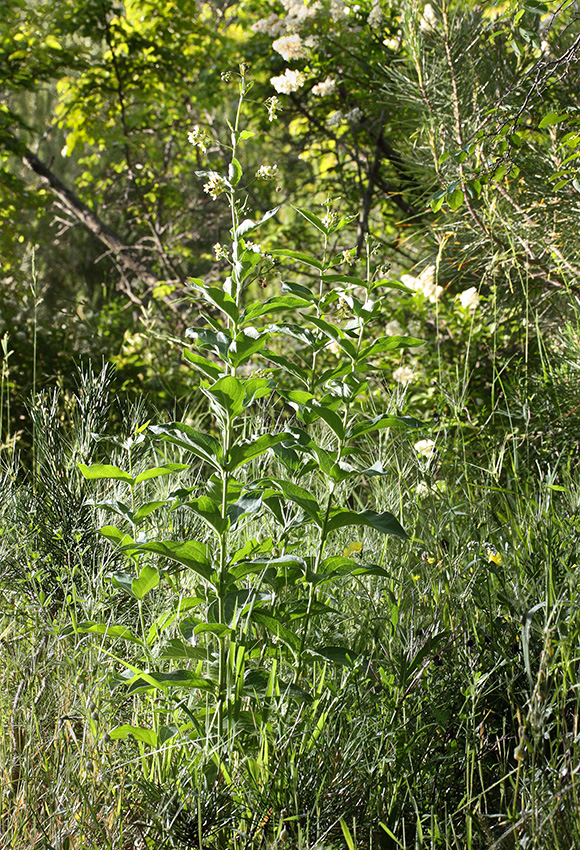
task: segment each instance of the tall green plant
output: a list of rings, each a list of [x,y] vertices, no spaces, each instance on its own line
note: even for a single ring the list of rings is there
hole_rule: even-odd
[[[367,527],[381,534],[407,537],[397,517],[386,511],[351,509],[344,504],[356,480],[387,474],[373,453],[369,435],[384,429],[407,428],[416,423],[408,417],[370,413],[368,375],[378,368],[383,354],[421,342],[402,336],[374,337],[374,326],[382,314],[383,290],[402,285],[373,275],[370,251],[364,279],[337,271],[332,244],[349,221],[328,210],[323,220],[307,210],[295,210],[316,230],[322,246],[319,256],[283,248],[264,259],[248,237],[279,212],[272,208],[258,222],[246,216],[247,201],[238,150],[252,134],[240,128],[240,114],[249,86],[243,65],[239,77],[239,101],[234,124],[230,126],[230,160],[226,177],[213,169],[199,172],[211,197],[226,196],[231,215],[230,246],[216,248],[229,263],[229,273],[221,287],[197,278],[189,281],[193,299],[201,301],[200,323],[187,331],[186,357],[198,374],[211,418],[206,430],[178,421],[149,427],[152,436],[192,458],[191,464],[164,462],[142,471],[101,464],[79,465],[84,477],[122,482],[130,498],[107,503],[124,520],[124,527],[105,526],[101,533],[124,550],[132,572],[114,575],[113,585],[137,601],[140,635],[119,624],[75,623],[75,629],[126,640],[142,650],[141,662],[123,661],[129,672],[124,682],[132,691],[191,689],[201,696],[179,701],[189,717],[188,729],[195,728],[220,756],[235,749],[235,735],[259,724],[254,699],[276,695],[304,702],[310,699],[307,670],[318,662],[352,664],[355,655],[346,648],[320,644],[312,625],[327,612],[323,589],[348,575],[389,575],[382,566],[333,553],[332,541],[341,529]],[[147,630],[143,607],[145,596],[157,587],[168,562],[190,571],[197,593],[178,602],[173,611]],[[206,539],[148,539],[146,528],[152,515],[169,505],[192,516],[198,528],[207,528]],[[286,260],[309,274],[282,284],[282,292],[262,301],[249,299],[250,287],[268,265]],[[203,485],[178,487],[164,499],[151,499],[145,489],[151,479],[184,471],[197,464]],[[253,409],[260,398],[278,412],[279,429],[257,428]],[[113,738],[131,735],[149,744],[161,743],[165,734],[124,724],[112,732]],[[183,669],[166,672],[157,669],[166,658],[186,662]],[[266,534],[252,536],[257,518],[266,526]],[[275,175],[276,166],[262,166],[257,176]],[[257,357],[268,365],[257,368]]]

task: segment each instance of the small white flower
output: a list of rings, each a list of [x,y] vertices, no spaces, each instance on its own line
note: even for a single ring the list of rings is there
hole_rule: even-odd
[[[288,69],[287,68],[284,74],[270,79],[271,84],[279,94],[287,94],[296,91],[302,87],[306,80],[305,74],[299,71]]]
[[[336,110],[327,117],[326,121],[326,125],[329,127],[337,126],[344,122],[344,117],[342,111]]]
[[[414,444],[414,448],[417,452],[417,453],[426,458],[429,459],[433,457],[435,450],[435,441],[428,439],[423,439]]]
[[[315,96],[320,97],[326,97],[332,95],[336,90],[336,81],[328,75],[324,81],[317,84],[312,88],[312,92]]]
[[[345,120],[351,123],[358,123],[363,116],[363,111],[359,107],[355,107],[345,115]]]
[[[407,366],[401,366],[393,371],[393,379],[398,383],[405,384],[405,385],[411,382],[414,376],[414,371],[411,367]]]
[[[279,174],[277,163],[273,165],[261,165],[257,171],[255,176],[259,179],[266,181],[272,180],[277,178]]]
[[[473,313],[476,310],[479,304],[480,298],[476,287],[471,287],[460,293],[457,297],[463,309]]]
[[[308,55],[301,38],[299,34],[294,34],[282,37],[273,42],[272,46],[274,50],[280,54],[285,61],[290,61],[304,58]]]
[[[245,241],[245,248],[246,250],[251,251],[255,253],[261,254],[262,250],[262,246],[258,244],[250,241]]]

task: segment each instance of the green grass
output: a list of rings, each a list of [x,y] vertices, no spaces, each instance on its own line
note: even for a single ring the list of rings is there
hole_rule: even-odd
[[[131,658],[131,646],[69,631],[72,618],[119,622],[137,630],[140,615],[133,601],[114,592],[108,576],[123,563],[98,534],[99,515],[85,503],[94,490],[76,474],[74,463],[95,450],[83,430],[62,423],[55,404],[42,406],[48,444],[36,447],[41,471],[33,481],[8,468],[3,479],[0,547],[3,559],[0,765],[3,777],[0,816],[2,848],[263,848],[267,847],[484,848],[572,848],[580,842],[578,794],[578,649],[580,635],[578,477],[573,469],[563,472],[555,485],[551,475],[525,471],[525,446],[507,443],[498,469],[497,449],[484,432],[466,442],[463,431],[437,435],[438,452],[429,462],[413,453],[408,437],[385,444],[383,456],[393,475],[369,482],[369,493],[353,491],[352,499],[372,499],[377,509],[402,507],[410,541],[383,540],[367,529],[360,539],[365,557],[386,568],[389,575],[345,579],[319,588],[318,604],[328,606],[315,620],[313,638],[322,646],[348,647],[351,655],[336,663],[321,657],[307,665],[298,683],[310,696],[306,702],[292,697],[289,656],[281,643],[264,664],[277,667],[273,688],[261,681],[243,698],[227,765],[212,744],[215,719],[186,723],[193,704],[204,698],[182,692],[129,694],[111,687],[111,676],[121,668],[112,656]],[[176,592],[183,598],[199,591],[199,583],[183,572],[165,582],[146,600],[143,613],[147,628],[171,609]],[[164,732],[154,747],[134,740],[110,740],[108,732],[123,723]],[[177,538],[188,534],[186,517],[165,515]],[[349,531],[333,541],[337,554],[357,536]],[[162,495],[168,487],[161,479],[153,483]],[[104,388],[94,396],[96,408],[102,405]],[[137,462],[148,465],[146,447]]]

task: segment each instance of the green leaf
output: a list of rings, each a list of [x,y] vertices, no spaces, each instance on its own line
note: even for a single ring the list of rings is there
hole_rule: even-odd
[[[181,564],[211,582],[213,573],[211,563],[211,559],[207,545],[198,541],[153,541],[135,546],[136,551],[152,553],[164,557]]]
[[[209,303],[216,307],[235,322],[237,322],[239,315],[239,310],[234,299],[222,289],[215,287],[209,287],[204,284],[199,284],[193,281],[189,281],[189,286],[202,294]]]
[[[106,479],[123,481],[133,486],[134,480],[132,476],[128,473],[115,466],[106,464],[94,464],[87,466],[81,463],[76,463],[82,474],[88,480]]]
[[[184,349],[184,358],[191,363],[204,375],[212,380],[216,381],[224,375],[224,370],[218,365],[202,356],[192,352],[188,349]]]
[[[271,479],[272,483],[281,490],[284,496],[288,499],[301,507],[305,512],[314,522],[319,527],[321,527],[320,512],[320,507],[318,503],[309,492],[295,483],[281,479]]]
[[[300,262],[315,268],[321,272],[323,269],[323,264],[311,254],[289,250],[276,249],[268,252],[274,256],[278,256],[296,260]]]
[[[411,337],[392,335],[394,336],[385,337],[378,339],[361,352],[359,356],[359,360],[364,360],[376,354],[397,350],[401,348],[406,348],[424,345],[424,341]]]
[[[310,648],[306,650],[305,655],[313,656],[318,656],[327,660],[334,664],[345,666],[352,668],[360,654],[347,648],[338,646],[327,646],[318,648]]]
[[[133,595],[137,600],[142,600],[149,591],[158,586],[159,582],[159,574],[157,570],[151,566],[145,565],[142,569],[138,578],[133,579],[131,587]]]
[[[300,649],[300,639],[286,626],[276,618],[270,614],[268,614],[260,609],[255,609],[252,613],[252,620],[256,623],[263,626],[272,634],[276,636],[292,650],[296,652]]]
[[[99,533],[111,542],[119,546],[126,546],[134,543],[133,539],[128,535],[124,533],[115,526],[104,526],[99,529]]]
[[[164,500],[160,501],[153,501],[142,504],[134,514],[134,521],[137,522],[149,515],[160,507],[169,504],[169,500]]]
[[[222,517],[220,506],[212,499],[206,496],[202,496],[185,502],[185,506],[191,509],[207,525],[219,535],[220,535],[229,528],[229,518]]]
[[[202,392],[208,397],[212,411],[222,419],[226,421],[232,421],[243,411],[244,407],[245,390],[242,381],[234,376],[224,376],[217,381],[210,387],[201,387]]]
[[[256,302],[250,305],[243,313],[240,321],[245,322],[273,312],[292,310],[301,307],[308,306],[311,300],[295,295],[280,295],[268,299],[264,302]]]
[[[163,660],[171,660],[178,659],[182,660],[203,661],[207,660],[208,654],[206,647],[194,647],[189,644],[179,639],[171,639],[164,647],[158,657]]]
[[[243,174],[242,167],[239,161],[234,157],[228,166],[228,178],[230,182],[233,187],[237,186]]]
[[[122,626],[97,623],[90,621],[78,622],[74,630],[81,633],[89,633],[102,635],[111,639],[118,639],[125,640],[143,646],[142,641],[128,629]]]
[[[230,471],[234,470],[263,454],[278,444],[288,439],[288,435],[284,433],[273,435],[265,434],[255,439],[246,441],[239,441],[230,449],[227,467]]]
[[[256,328],[244,328],[242,332],[238,334],[228,350],[228,359],[232,366],[236,367],[248,361],[252,356],[263,348],[266,342],[267,337],[265,333],[256,331]]]
[[[372,419],[358,423],[352,426],[347,432],[347,438],[354,439],[370,432],[392,427],[396,428],[407,427],[418,427],[421,423],[417,420],[410,417],[388,416],[380,415]]]
[[[550,112],[545,115],[541,120],[539,124],[539,129],[543,129],[560,123],[566,120],[569,116],[565,113],[558,113]]]
[[[447,195],[447,202],[452,211],[456,211],[460,208],[463,203],[464,199],[464,194],[462,190],[457,188]]]
[[[326,525],[327,532],[333,531],[343,527],[352,526],[364,526],[371,527],[382,533],[396,536],[406,539],[408,536],[394,515],[388,512],[378,513],[371,510],[366,510],[359,512],[353,512],[342,508],[338,508],[331,512],[331,516]]]
[[[329,235],[328,234],[328,229],[318,217],[314,214],[306,210],[296,207],[292,206],[292,208],[313,225],[319,232],[325,236]]]
[[[113,728],[109,733],[109,737],[113,740],[123,740],[130,736],[136,740],[147,744],[154,747],[157,747],[157,733],[153,730],[146,729],[141,727],[137,727],[127,724]]]
[[[166,425],[156,426],[150,426],[151,432],[163,440],[171,443],[187,450],[204,460],[216,470],[220,470],[222,454],[221,446],[218,440],[210,435],[196,430],[182,423],[174,422]]]
[[[180,463],[167,463],[162,466],[151,468],[139,474],[134,480],[136,484],[158,477],[189,469],[189,465]]]
[[[250,492],[240,497],[237,501],[228,507],[227,513],[231,523],[230,530],[235,530],[240,519],[247,515],[257,513],[262,510],[262,493]]]

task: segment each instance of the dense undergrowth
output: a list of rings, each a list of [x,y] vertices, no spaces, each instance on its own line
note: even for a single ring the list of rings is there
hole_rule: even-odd
[[[235,120],[227,177],[204,171],[209,194],[226,196],[232,220],[231,245],[217,246],[230,271],[223,283],[190,280],[191,302],[204,305],[187,334],[186,351],[203,403],[171,424],[139,405],[111,414],[110,372],[81,371],[75,393],[38,396],[31,408],[34,450],[27,469],[14,454],[4,457],[0,497],[2,716],[0,835],[5,848],[200,848],[333,848],[574,848],[580,841],[576,776],[578,768],[578,476],[570,438],[577,397],[574,323],[547,335],[538,326],[532,340],[504,329],[520,319],[476,294],[445,308],[432,265],[415,278],[388,278],[368,245],[365,271],[340,268],[348,222],[329,207],[323,220],[307,210],[294,211],[311,225],[322,247],[317,255],[280,248],[265,257],[245,238],[262,224],[246,218],[237,148],[247,138]],[[247,92],[242,68],[240,105]]]

